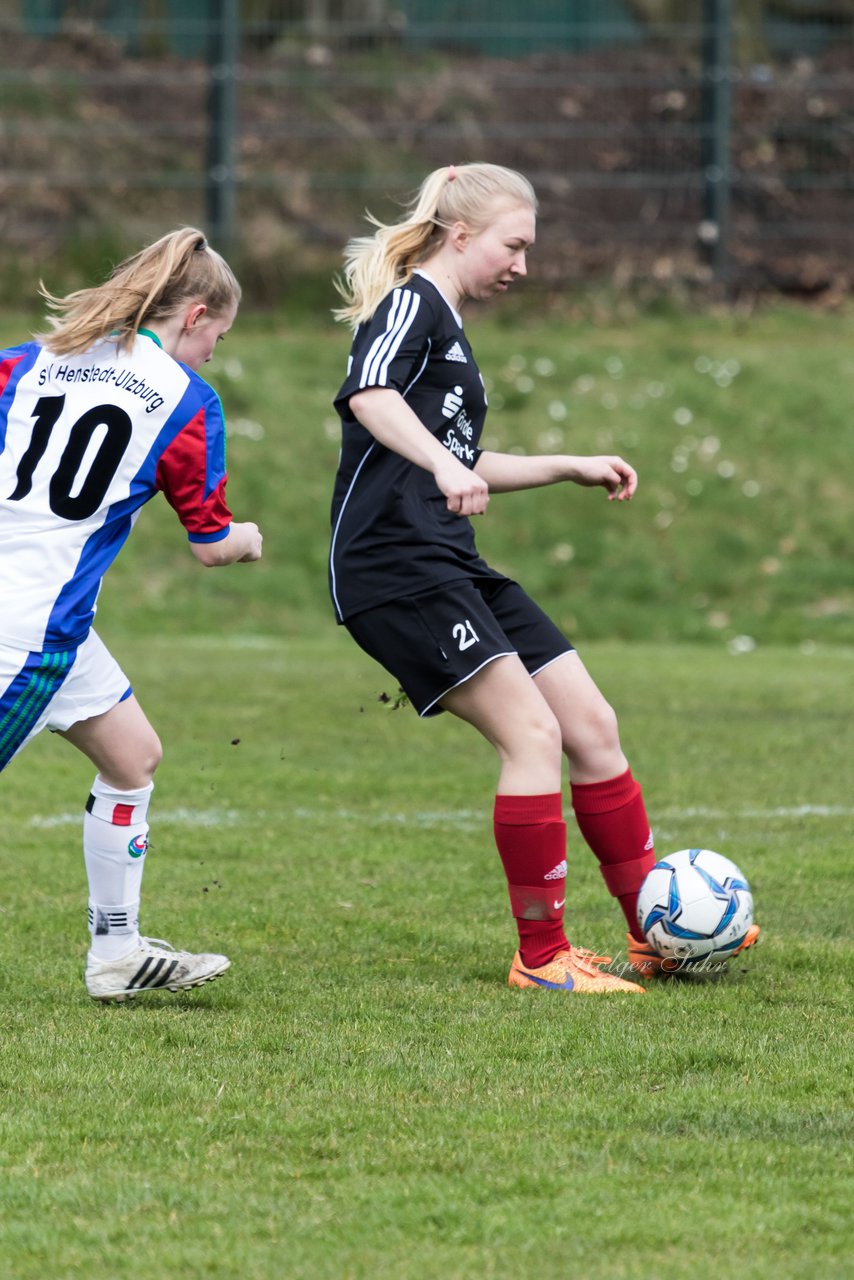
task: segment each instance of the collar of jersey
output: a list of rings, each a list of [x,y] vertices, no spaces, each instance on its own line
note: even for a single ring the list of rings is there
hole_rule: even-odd
[[[147,337],[154,341],[158,347],[162,348],[162,343],[158,336],[152,331],[146,328],[141,327],[138,331],[139,334]]]
[[[450,302],[432,276],[422,268],[416,267],[413,273],[420,276],[425,279],[435,288],[452,312],[459,327],[462,328],[463,324],[461,316]]]

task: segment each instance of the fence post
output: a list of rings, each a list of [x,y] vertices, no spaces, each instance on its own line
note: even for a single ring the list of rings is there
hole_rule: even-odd
[[[209,50],[208,139],[206,200],[208,232],[216,246],[226,252],[232,247],[235,235],[236,177],[234,162],[234,147],[236,130],[240,0],[210,0],[209,11],[211,20]]]
[[[714,271],[715,278],[722,281],[728,274],[731,173],[730,153],[732,83],[731,54],[732,0],[703,0],[702,60],[703,64],[701,158],[703,177],[703,209],[699,237]]]

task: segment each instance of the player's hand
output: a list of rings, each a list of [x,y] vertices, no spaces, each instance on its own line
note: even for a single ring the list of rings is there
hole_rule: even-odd
[[[237,563],[258,561],[261,557],[262,551],[263,537],[255,523],[251,522],[246,522],[232,525],[232,531],[237,531],[240,537],[242,553],[237,558]]]
[[[574,473],[572,477],[575,483],[589,487],[602,486],[608,491],[608,501],[615,500],[622,501],[631,499],[637,488],[637,474],[633,467],[619,456],[594,456],[574,459]]]
[[[489,499],[489,491],[487,483],[478,475],[450,456],[434,471],[434,478],[440,490],[446,497],[448,510],[462,516],[478,515],[485,513]]]

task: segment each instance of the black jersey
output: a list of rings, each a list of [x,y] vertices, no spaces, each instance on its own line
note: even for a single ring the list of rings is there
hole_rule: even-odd
[[[334,402],[342,421],[342,450],[333,494],[330,588],[338,620],[404,595],[409,596],[459,578],[500,577],[478,555],[470,519],[451,512],[431,473],[380,444],[350,413],[349,397],[366,388],[388,388],[398,391],[425,427],[469,469],[476,465],[487,405],[483,381],[458,316],[429,278],[416,272],[410,282],[392,290],[354,336],[347,376]]]

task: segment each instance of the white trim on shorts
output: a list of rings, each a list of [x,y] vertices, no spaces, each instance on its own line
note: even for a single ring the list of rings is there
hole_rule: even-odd
[[[555,662],[568,655],[578,651],[573,647],[556,655],[550,659],[535,671],[529,673],[532,679],[540,674]]]
[[[491,655],[477,668],[443,691],[439,696],[418,712],[419,718],[424,718],[433,707],[452,690],[466,683],[493,661],[505,656],[518,656],[518,650],[513,650]]]

